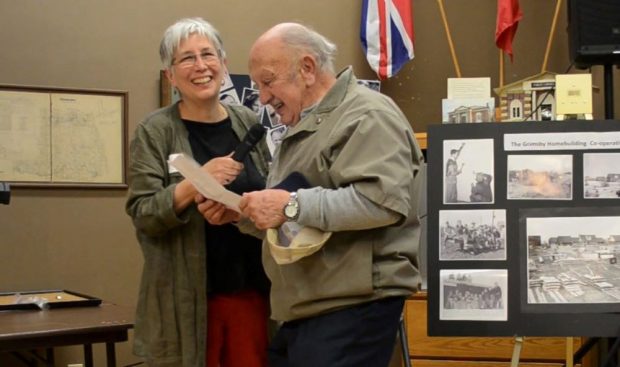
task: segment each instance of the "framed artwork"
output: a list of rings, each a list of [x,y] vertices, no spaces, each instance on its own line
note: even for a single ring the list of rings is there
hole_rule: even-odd
[[[103,188],[126,187],[127,118],[128,93],[123,91],[87,90],[6,85],[1,85],[0,90],[0,181],[10,182],[14,186],[49,186]]]

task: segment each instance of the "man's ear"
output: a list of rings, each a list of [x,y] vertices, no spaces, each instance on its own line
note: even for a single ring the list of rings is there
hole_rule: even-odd
[[[305,81],[307,86],[311,86],[316,82],[317,64],[315,58],[310,55],[306,55],[301,58],[300,64],[300,71],[302,76]]]

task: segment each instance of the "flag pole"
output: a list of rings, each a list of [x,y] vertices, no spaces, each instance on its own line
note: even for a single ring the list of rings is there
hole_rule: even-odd
[[[546,49],[542,66],[541,71],[541,72],[545,72],[546,71],[548,59],[556,26],[557,21],[562,1],[563,0],[557,0],[556,4],[555,13],[553,18],[551,27],[548,38]]]
[[[437,0],[442,18],[443,23],[446,33],[450,51],[457,77],[459,78],[461,77],[461,73],[457,58],[453,44],[449,27],[445,13],[443,5],[443,0]]]
[[[504,84],[504,57],[503,50],[501,49],[499,49],[499,88],[502,88]]]

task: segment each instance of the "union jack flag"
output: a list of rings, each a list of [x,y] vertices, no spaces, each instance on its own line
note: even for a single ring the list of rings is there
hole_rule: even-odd
[[[376,72],[380,79],[386,79],[394,75],[401,69],[403,65],[414,57],[414,40],[413,23],[412,0],[363,0],[360,38],[370,66]]]

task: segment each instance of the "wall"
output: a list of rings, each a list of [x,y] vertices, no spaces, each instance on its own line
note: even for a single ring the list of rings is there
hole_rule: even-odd
[[[229,58],[228,64],[231,73],[245,73],[248,51],[254,39],[271,25],[283,21],[300,21],[317,29],[340,45],[336,66],[353,65],[359,77],[372,78],[373,74],[366,64],[359,42],[360,0],[274,0],[252,1],[178,0],[173,2],[161,0],[54,0],[0,0],[0,83],[72,88],[124,90],[129,91],[129,113],[128,130],[131,135],[140,118],[158,107],[159,79],[158,43],[165,28],[181,16],[201,16],[212,21],[223,34]],[[129,217],[124,213],[125,189],[33,189],[13,186],[11,205],[0,207],[0,291],[61,288],[97,296],[111,302],[134,306],[142,263],[142,258]],[[384,92],[392,96],[406,113],[416,131],[426,131],[427,125],[440,122],[441,100],[446,94],[446,78],[455,76],[437,2],[430,0],[416,0],[415,4],[416,58],[405,67],[401,74],[383,85]],[[445,5],[463,77],[491,76],[493,88],[498,84],[498,52],[493,43],[496,1],[491,0],[450,0]],[[515,62],[506,64],[505,84],[539,72],[555,5],[554,1],[520,0],[526,16],[521,23],[515,43]],[[569,64],[566,34],[566,10],[563,6],[547,70],[562,73]],[[57,357],[58,365],[75,362],[80,355],[79,348],[64,348]],[[122,343],[117,351],[120,366],[138,362],[130,353],[130,343]],[[596,96],[595,117],[602,118],[602,93]],[[595,83],[602,87],[601,67],[595,67]],[[100,347],[95,347],[95,357],[100,361],[104,352]],[[9,366],[12,359],[3,362],[0,355],[0,365]]]

